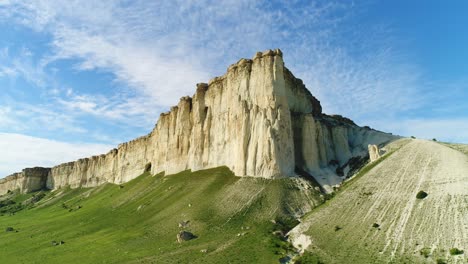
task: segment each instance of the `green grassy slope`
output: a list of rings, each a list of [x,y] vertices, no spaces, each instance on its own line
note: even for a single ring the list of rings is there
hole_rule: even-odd
[[[434,142],[418,140],[410,140],[400,144],[399,148],[390,151],[376,163],[371,164],[362,170],[359,177],[349,182],[329,201],[315,209],[304,218],[302,223],[296,230],[310,237],[311,244],[308,250],[317,255],[326,263],[468,263],[467,254],[451,255],[450,248],[456,248],[468,251],[468,157],[462,153]],[[418,191],[426,191],[429,195],[423,199],[416,199]]]
[[[45,197],[31,208],[20,211],[12,215],[6,213],[0,217],[0,263],[278,263],[278,259],[282,257],[288,244],[271,233],[276,230],[287,229],[295,224],[291,215],[300,215],[318,204],[320,200],[318,193],[311,188],[302,188],[305,183],[294,179],[271,180],[235,177],[226,167],[195,172],[186,172],[164,177],[160,175],[152,176],[145,174],[121,186],[109,184],[94,188],[64,189],[46,193]],[[195,234],[199,238],[181,243],[176,242],[176,235],[181,229],[177,225],[182,221],[190,221],[188,227],[184,229]],[[6,227],[12,227],[19,232],[5,232]],[[52,241],[65,243],[57,246],[52,245]],[[22,196],[23,201],[34,194]]]

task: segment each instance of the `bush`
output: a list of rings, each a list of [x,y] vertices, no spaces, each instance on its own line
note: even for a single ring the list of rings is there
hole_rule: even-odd
[[[437,259],[436,262],[438,264],[447,264],[446,260],[442,259]]]
[[[5,232],[13,232],[14,230],[15,229],[11,227],[7,227],[5,230]]]
[[[432,141],[436,142],[438,140],[435,138],[433,138]]]
[[[375,223],[371,226],[374,228],[378,228],[381,226],[379,224]]]
[[[464,251],[457,248],[451,248],[450,250],[450,254],[453,255],[460,255],[464,253]]]
[[[427,197],[428,195],[429,194],[423,191],[419,191],[416,196],[417,199],[423,199]]]
[[[415,139],[415,137],[413,136],[410,137],[413,139]]]
[[[341,227],[337,225],[337,227],[336,225],[334,230],[337,231],[341,230],[343,228]]]
[[[311,252],[305,251],[300,257],[294,261],[294,264],[323,264],[323,263],[317,255]]]
[[[430,248],[424,248],[420,250],[420,254],[426,258],[428,258],[430,256],[431,250]]]

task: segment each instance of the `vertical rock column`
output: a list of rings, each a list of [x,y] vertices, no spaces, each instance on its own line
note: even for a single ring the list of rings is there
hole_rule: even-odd
[[[261,54],[257,53],[253,60],[251,73],[249,83],[249,91],[250,97],[255,108],[250,110],[252,123],[251,128],[251,139],[256,141],[249,144],[247,164],[247,175],[253,175],[268,178],[280,176],[289,176],[294,175],[294,147],[292,129],[291,118],[286,91],[284,75],[284,64],[280,50],[273,51],[269,50]]]

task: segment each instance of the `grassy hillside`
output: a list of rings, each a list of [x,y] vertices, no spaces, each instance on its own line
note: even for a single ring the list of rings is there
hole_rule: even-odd
[[[467,255],[453,249],[468,251],[468,157],[462,153],[438,143],[419,140],[405,140],[393,143],[388,147],[392,149],[376,163],[371,164],[362,170],[359,176],[346,184],[331,200],[313,210],[292,233],[303,233],[309,237],[311,244],[308,250],[319,256],[325,263],[468,263]],[[427,197],[417,194],[421,191],[427,192]]]
[[[320,202],[319,195],[305,182],[295,179],[271,180],[235,177],[226,167],[195,172],[184,172],[169,176],[145,174],[134,180],[122,185],[107,184],[96,188],[65,189],[44,193],[45,197],[37,197],[38,194],[19,195],[9,194],[6,198],[16,200],[14,204],[5,205],[0,220],[0,263],[277,263],[287,250],[288,244],[281,240],[281,235],[272,235],[274,231],[286,231],[296,224],[292,215],[300,216]],[[198,238],[180,243],[176,242],[176,235],[181,230],[191,231]],[[179,228],[178,224],[183,221],[189,221],[187,228]],[[7,232],[8,226],[15,230]],[[18,209],[23,209],[13,214]]]

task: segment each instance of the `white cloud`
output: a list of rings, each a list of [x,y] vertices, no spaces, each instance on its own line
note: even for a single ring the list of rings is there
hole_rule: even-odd
[[[19,74],[18,73],[13,67],[0,66],[0,77],[15,77]]]
[[[117,80],[126,83],[154,105],[167,108],[177,103],[179,97],[193,94],[195,82],[206,81],[215,74],[222,74],[229,65],[243,56],[252,56],[255,51],[278,46],[289,50],[294,62],[294,57],[303,58],[304,47],[315,46],[327,41],[330,33],[343,18],[339,16],[332,16],[333,11],[344,9],[347,5],[332,3],[318,4],[314,2],[300,5],[286,3],[280,10],[266,1],[255,2],[226,0],[224,1],[175,1],[154,3],[146,1],[134,1],[129,5],[116,1],[93,2],[71,1],[36,1],[32,3],[17,1],[10,9],[9,16],[18,22],[39,31],[51,34],[52,40],[53,54],[44,60],[44,64],[57,60],[69,58],[80,59],[77,70],[88,70],[103,69],[114,73]]]
[[[70,93],[67,91],[65,96],[58,96],[54,99],[64,111],[76,117],[84,115],[91,115],[97,118],[118,122],[130,126],[135,127],[148,128],[156,122],[155,115],[158,111],[154,104],[145,99],[147,98],[135,96],[131,97],[129,96],[125,97],[120,94],[110,97],[98,95]]]
[[[17,134],[11,133],[0,133],[0,149],[5,150],[0,153],[0,177],[6,176],[14,172],[20,171],[24,168],[38,166],[49,167],[57,165],[60,163],[67,162],[81,158],[99,154],[107,153],[113,146],[101,144],[69,143]]]
[[[278,47],[283,50],[287,66],[296,74],[322,103],[326,112],[342,114],[380,129],[408,135],[439,137],[450,131],[440,129],[440,125],[459,131],[455,126],[465,127],[460,120],[450,121],[436,120],[423,127],[423,120],[414,120],[398,123],[408,111],[420,108],[436,97],[430,98],[425,93],[421,70],[395,48],[398,44],[385,26],[378,25],[353,28],[356,23],[349,23],[365,6],[344,2],[286,1],[279,9],[268,1],[228,0],[176,1],[66,1],[44,0],[40,1],[9,1],[0,3],[0,20],[22,25],[50,37],[49,49],[38,62],[30,61],[26,52],[10,65],[0,65],[0,74],[21,75],[31,83],[50,91],[49,102],[41,105],[29,105],[12,102],[0,107],[0,128],[6,131],[23,131],[30,128],[63,130],[67,134],[89,132],[88,127],[76,121],[81,117],[88,116],[122,123],[130,127],[150,127],[161,110],[177,103],[179,97],[193,94],[196,82],[205,82],[215,75],[223,74],[228,65],[243,57],[251,57],[255,51]],[[80,87],[63,87],[55,82],[47,68],[54,63],[65,59],[75,62],[75,71],[111,72],[115,81],[124,86],[112,92],[112,96],[104,95],[98,87],[88,87],[84,93]],[[110,136],[95,134],[95,138],[106,139]],[[434,135],[424,134],[432,128]],[[370,122],[379,118],[386,122]]]

